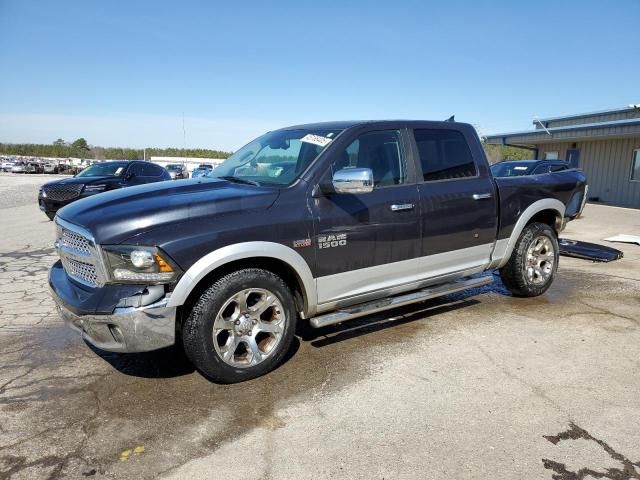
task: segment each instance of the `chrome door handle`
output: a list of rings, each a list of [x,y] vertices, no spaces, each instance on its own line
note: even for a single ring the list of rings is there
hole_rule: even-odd
[[[492,194],[490,193],[476,193],[472,195],[472,198],[475,200],[479,200],[492,198]]]
[[[412,210],[416,206],[412,203],[407,203],[403,204],[392,204],[390,207],[391,211],[397,212],[396,211]]]

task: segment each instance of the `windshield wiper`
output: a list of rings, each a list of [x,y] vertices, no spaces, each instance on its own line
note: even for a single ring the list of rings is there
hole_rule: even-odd
[[[232,176],[219,176],[221,177],[217,177],[231,182],[238,183],[247,184],[256,186],[260,186],[260,183],[256,181],[238,177]]]

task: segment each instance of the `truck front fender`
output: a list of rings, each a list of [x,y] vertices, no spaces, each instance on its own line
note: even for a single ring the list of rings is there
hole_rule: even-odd
[[[271,258],[285,263],[297,276],[304,299],[304,315],[314,315],[317,304],[317,296],[315,282],[311,271],[304,258],[291,248],[275,242],[254,241],[234,244],[217,249],[204,256],[190,267],[181,278],[171,294],[167,306],[174,307],[183,305],[194,288],[211,272],[231,262],[253,258]]]

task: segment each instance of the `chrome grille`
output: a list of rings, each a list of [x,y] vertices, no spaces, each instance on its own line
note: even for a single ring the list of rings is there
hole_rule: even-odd
[[[88,239],[81,235],[67,229],[61,228],[61,234],[59,239],[62,246],[65,246],[71,249],[86,255],[90,255],[90,243]]]
[[[71,258],[62,257],[62,263],[65,270],[69,276],[73,277],[93,286],[97,284],[98,278],[96,268],[94,265],[75,260]]]
[[[56,240],[55,245],[60,257],[65,271],[69,277],[80,282],[92,287],[104,285],[104,276],[98,248],[94,243],[89,232],[83,229],[56,217]]]
[[[65,201],[73,199],[79,196],[84,186],[83,184],[69,183],[60,183],[62,184],[45,185],[43,188],[44,192],[49,199],[56,201]]]

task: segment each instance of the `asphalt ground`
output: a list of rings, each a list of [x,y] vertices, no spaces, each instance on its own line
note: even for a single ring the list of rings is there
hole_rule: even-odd
[[[36,208],[37,187],[52,176],[1,174],[0,179],[0,479],[79,478],[269,479],[342,478],[381,479],[519,479],[640,478],[640,246],[615,244],[626,253],[622,261],[603,265],[562,257],[556,281],[545,295],[528,300],[510,297],[497,278],[494,285],[319,330],[301,329],[287,363],[265,377],[233,386],[213,385],[193,370],[177,347],[138,355],[116,355],[91,348],[57,318],[46,287],[47,268],[55,261],[53,224]],[[595,242],[615,233],[640,234],[640,211],[588,204],[583,218],[569,224],[564,237]]]

